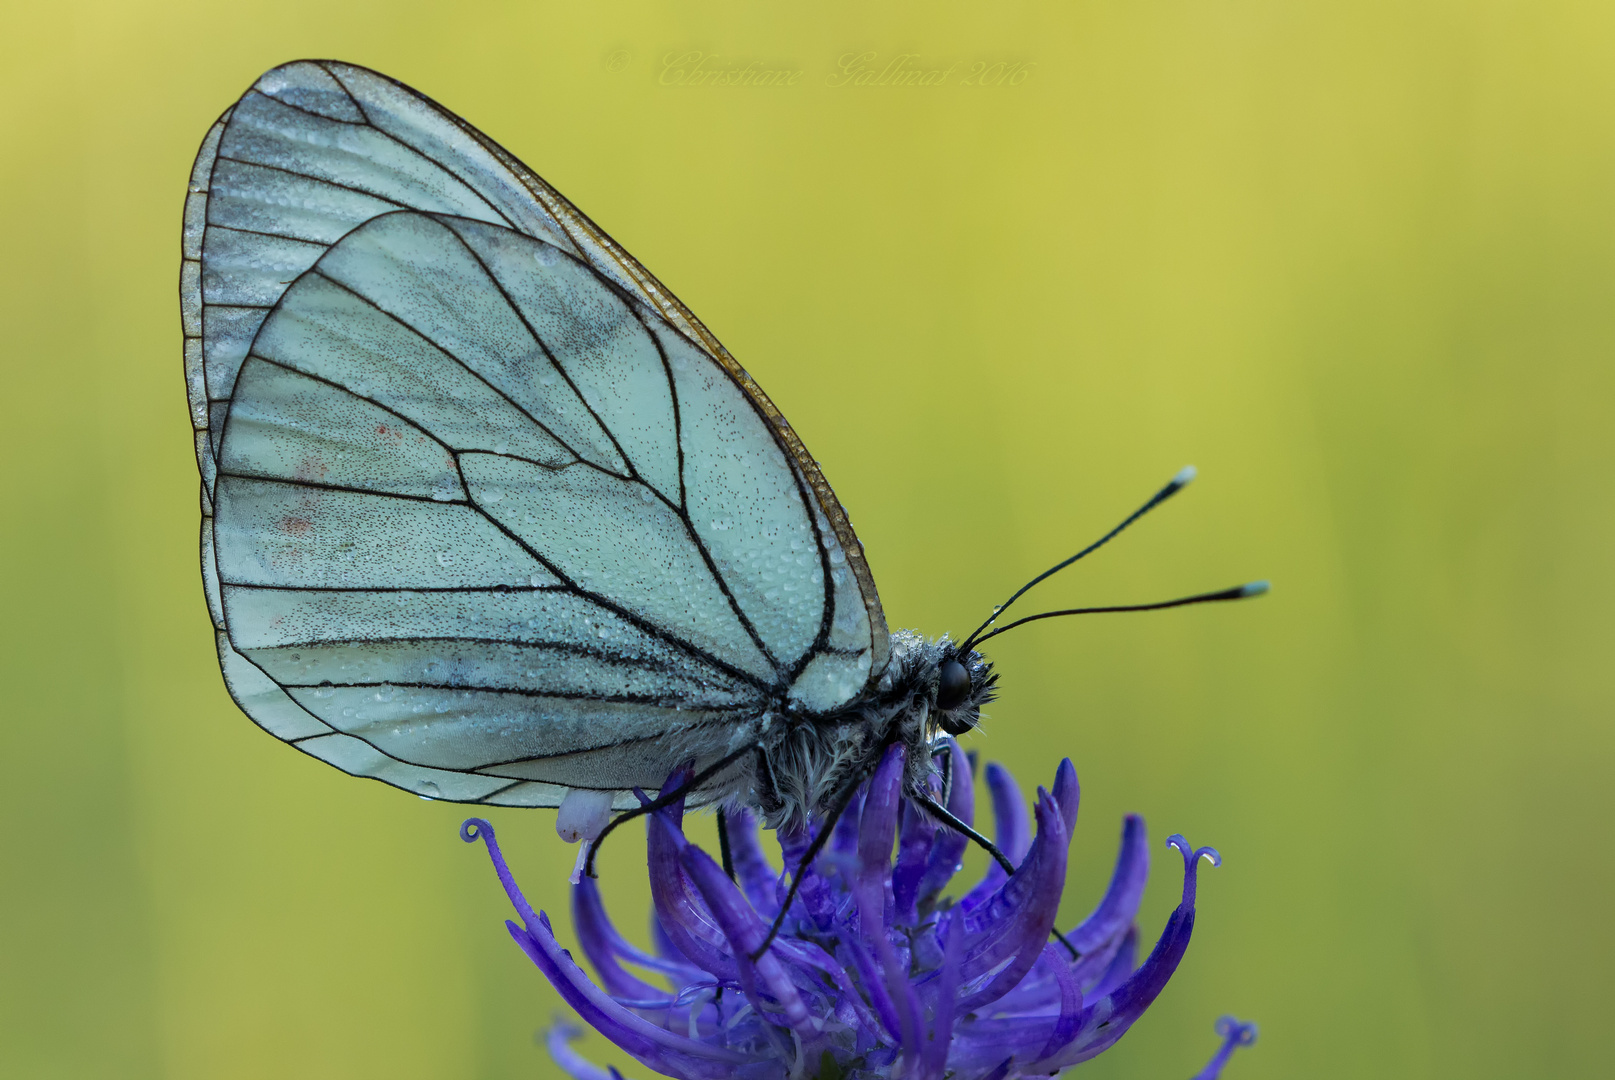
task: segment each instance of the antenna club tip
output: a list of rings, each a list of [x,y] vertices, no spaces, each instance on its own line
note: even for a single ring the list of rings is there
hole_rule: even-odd
[[[1195,479],[1198,474],[1196,467],[1192,465],[1186,465],[1172,478],[1171,484],[1178,489],[1186,485]]]
[[[1264,595],[1271,590],[1271,583],[1267,580],[1260,580],[1244,585],[1240,591],[1240,597],[1246,598]]]

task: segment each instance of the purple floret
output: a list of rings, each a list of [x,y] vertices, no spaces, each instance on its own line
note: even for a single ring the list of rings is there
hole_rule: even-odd
[[[521,922],[507,922],[511,935],[584,1021],[645,1067],[680,1080],[836,1080],[860,1077],[981,1080],[1047,1075],[1093,1057],[1116,1043],[1166,986],[1191,938],[1199,860],[1220,861],[1216,851],[1169,838],[1184,860],[1183,896],[1150,954],[1138,965],[1135,917],[1150,866],[1143,820],[1128,815],[1111,884],[1093,914],[1063,935],[1070,946],[1052,940],[1081,789],[1069,759],[1057,769],[1052,794],[1040,788],[1030,816],[1008,772],[993,764],[986,771],[1000,846],[1017,868],[1011,875],[992,862],[982,882],[954,901],[942,897],[966,844],[963,836],[934,822],[903,796],[904,748],[894,744],[847,811],[805,878],[777,939],[753,962],[786,894],[789,876],[774,871],[761,851],[754,819],[744,810],[725,810],[735,878],[683,835],[681,801],[647,817],[655,953],[631,945],[609,922],[595,882],[586,878],[573,889],[574,922],[583,953],[597,973],[593,982],[556,940],[547,916],[533,911],[516,885],[488,822],[471,818],[461,827],[464,840],[483,839]],[[589,1063],[568,1045],[578,1029],[562,1024],[546,1039],[553,1058],[575,1080],[620,1080],[622,1074]],[[968,824],[975,815],[969,762],[957,746],[948,744],[953,778],[947,809]],[[1227,1042],[1196,1080],[1217,1076],[1234,1047],[1254,1040],[1254,1027],[1223,1018],[1217,1029]],[[794,867],[813,837],[809,829],[779,836],[786,867]],[[680,769],[663,789],[674,792],[689,776]]]
[[[1236,1047],[1252,1045],[1256,1040],[1258,1028],[1255,1023],[1238,1021],[1233,1016],[1223,1016],[1217,1021],[1215,1030],[1225,1041],[1200,1073],[1190,1080],[1217,1080]]]

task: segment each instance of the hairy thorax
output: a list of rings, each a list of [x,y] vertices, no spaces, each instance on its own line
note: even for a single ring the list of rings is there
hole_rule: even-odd
[[[794,830],[838,804],[853,786],[872,773],[887,746],[900,742],[906,746],[906,792],[924,793],[934,770],[932,744],[941,736],[943,720],[955,731],[976,726],[982,706],[992,699],[995,678],[987,661],[974,651],[963,657],[948,636],[930,640],[912,631],[900,630],[891,636],[891,658],[886,671],[871,693],[835,714],[819,716],[778,712],[763,718],[758,741],[762,747],[726,799],[759,810],[770,827]],[[950,710],[938,709],[939,672],[950,660],[958,660],[970,672],[971,692]]]

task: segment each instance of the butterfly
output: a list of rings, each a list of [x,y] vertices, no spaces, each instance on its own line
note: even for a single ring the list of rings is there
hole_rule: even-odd
[[[599,227],[501,146],[426,96],[362,66],[301,60],[267,72],[208,130],[193,167],[184,213],[180,288],[187,387],[201,481],[201,569],[222,672],[232,698],[265,731],[336,768],[435,799],[499,806],[558,807],[562,835],[598,841],[613,810],[639,810],[635,789],[658,790],[674,769],[692,762],[691,802],[738,801],[780,826],[840,808],[893,741],[908,745],[910,795],[928,799],[934,741],[974,729],[996,679],[976,644],[1002,629],[983,627],[961,643],[889,629],[860,541],[815,460],[760,387],[689,310]],[[1182,476],[1105,539],[1182,486]]]

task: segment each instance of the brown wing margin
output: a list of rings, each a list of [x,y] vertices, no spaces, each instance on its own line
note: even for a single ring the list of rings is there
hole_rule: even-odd
[[[667,322],[718,363],[767,418],[778,440],[798,466],[842,548],[861,593],[870,624],[872,656],[869,686],[883,673],[889,658],[889,631],[874,581],[861,544],[843,507],[800,437],[758,384],[697,317],[629,253],[568,200],[503,147],[457,114],[403,83],[378,72],[369,72],[418,98],[489,151],[568,233],[581,233],[609,255],[628,278],[634,281]]]

